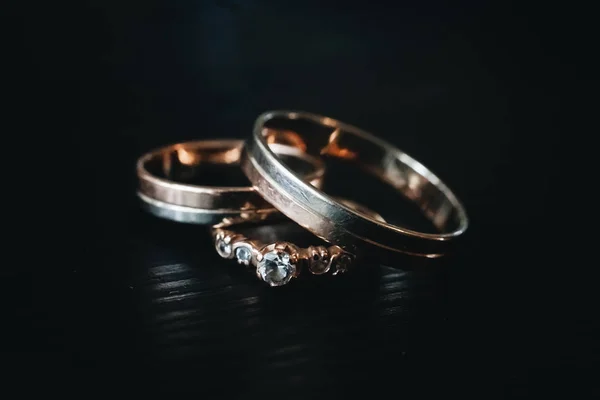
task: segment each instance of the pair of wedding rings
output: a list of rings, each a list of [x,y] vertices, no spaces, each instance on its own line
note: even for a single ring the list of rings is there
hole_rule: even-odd
[[[222,258],[231,259],[254,270],[257,276],[271,286],[281,286],[303,273],[336,275],[348,271],[363,258],[382,263],[389,263],[407,256],[434,258],[447,254],[467,229],[468,220],[464,207],[448,187],[427,168],[391,144],[355,127],[330,118],[304,112],[272,111],[260,115],[255,122],[252,137],[247,140],[222,140],[187,142],[164,147],[140,157],[136,166],[139,183],[138,195],[145,209],[156,216],[175,221],[210,226],[216,250]],[[439,232],[427,233],[392,224],[385,218],[348,196],[338,197],[326,194],[323,190],[324,179],[337,179],[325,173],[325,159],[336,159],[356,166],[417,205]],[[286,241],[263,243],[235,232],[234,226],[240,223],[265,221],[278,216],[285,216],[327,243],[303,248]],[[185,178],[202,173],[207,179],[216,174],[214,169],[224,165],[238,165],[250,183],[250,187],[228,187],[226,182],[217,182],[218,186],[199,186]],[[362,187],[354,187],[358,194]]]

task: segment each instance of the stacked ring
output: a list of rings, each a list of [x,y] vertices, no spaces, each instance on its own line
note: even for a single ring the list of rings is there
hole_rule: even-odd
[[[252,269],[259,278],[271,286],[283,286],[306,270],[315,275],[345,273],[365,255],[383,263],[407,256],[437,258],[447,254],[468,227],[468,219],[463,206],[454,193],[434,174],[420,163],[391,144],[353,126],[320,115],[290,111],[272,111],[260,115],[256,120],[252,136],[246,142],[239,140],[222,140],[186,142],[160,148],[141,157],[137,162],[138,195],[144,208],[155,216],[176,221],[210,226],[215,249],[223,259],[236,259],[238,263]],[[325,174],[324,156],[350,161],[416,204],[440,232],[426,233],[388,222],[379,214],[351,199],[328,194],[322,189]],[[277,217],[286,217],[326,243],[303,248],[287,241],[265,243],[236,232],[235,226],[241,223],[262,223]],[[211,168],[220,165],[234,165],[239,167],[251,184],[247,187],[198,185],[190,179],[197,175],[211,176]]]

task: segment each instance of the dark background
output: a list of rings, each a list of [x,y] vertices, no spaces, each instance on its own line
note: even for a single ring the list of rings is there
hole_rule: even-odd
[[[210,397],[258,398],[265,395],[297,398],[371,396],[465,396],[513,398],[562,393],[578,398],[588,393],[592,371],[583,360],[596,351],[588,312],[571,305],[589,290],[569,285],[566,271],[574,264],[556,222],[565,190],[564,170],[556,164],[557,153],[566,143],[564,114],[572,103],[570,79],[578,77],[572,38],[585,36],[585,22],[575,32],[564,8],[524,4],[418,2],[405,4],[249,1],[91,1],[68,4],[21,4],[11,75],[12,132],[19,143],[9,147],[27,181],[15,179],[12,200],[25,207],[22,227],[12,235],[24,245],[4,269],[3,362],[10,372],[1,379],[23,391],[160,394],[195,393]],[[266,109],[303,109],[346,121],[383,136],[434,170],[461,197],[473,222],[459,251],[437,274],[420,274],[389,268],[335,282],[299,285],[275,291],[223,264],[209,244],[203,229],[160,222],[140,212],[135,196],[135,158],[153,147],[187,139],[248,137],[254,118]]]

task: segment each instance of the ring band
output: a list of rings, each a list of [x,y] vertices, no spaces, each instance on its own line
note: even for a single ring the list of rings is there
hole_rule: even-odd
[[[306,248],[299,247],[289,242],[279,241],[269,244],[250,239],[233,231],[219,228],[214,228],[213,233],[215,247],[219,255],[226,259],[236,259],[239,264],[255,267],[256,276],[271,286],[281,286],[286,284],[293,278],[299,277],[302,271],[307,270],[316,275],[322,275],[329,272],[333,275],[345,273],[355,260],[355,256],[336,245],[327,247],[323,246],[310,246]]]
[[[391,144],[353,126],[322,116],[303,112],[283,111],[272,111],[260,115],[255,123],[252,139],[246,144],[242,157],[242,169],[258,193],[289,218],[322,239],[353,253],[375,250],[378,259],[384,262],[391,261],[404,254],[433,258],[439,257],[449,252],[456,239],[464,233],[468,226],[468,219],[463,206],[451,190],[435,175],[420,163]],[[311,155],[318,156],[326,155],[355,162],[417,204],[428,218],[441,232],[452,222],[456,228],[444,233],[423,233],[377,220],[337,201],[320,190],[305,183],[270,150],[268,144],[278,130],[295,132],[295,138]]]
[[[223,259],[236,259],[239,264],[254,267],[257,277],[271,286],[281,286],[286,284],[293,278],[299,277],[302,271],[308,271],[314,275],[321,275],[329,273],[334,276],[345,273],[357,262],[357,256],[336,245],[326,246],[311,246],[303,248],[287,241],[278,241],[268,244],[254,240],[228,229],[239,222],[232,220],[225,220],[212,228],[212,234],[216,251]],[[385,222],[381,215],[355,202],[345,199],[336,199],[340,202],[351,208],[359,210],[377,220]]]
[[[181,223],[203,225],[212,225],[226,219],[239,219],[245,221],[257,222],[262,221],[275,220],[283,216],[275,208],[254,210],[247,212],[241,212],[238,210],[233,210],[229,212],[225,210],[214,210],[200,209],[163,202],[152,198],[138,191],[137,196],[140,201],[142,209],[157,217]]]
[[[157,216],[181,222],[200,224],[212,224],[220,222],[224,218],[238,217],[242,216],[247,219],[262,219],[271,214],[280,213],[266,201],[251,187],[205,186],[177,182],[176,175],[189,177],[195,174],[200,166],[239,165],[244,144],[243,140],[212,140],[187,142],[166,146],[143,155],[137,162],[137,174],[139,182],[138,195],[147,211]],[[320,158],[307,155],[303,149],[289,144],[283,144],[276,142],[286,138],[274,136],[268,146],[277,156],[293,159],[306,170],[303,174],[308,183],[319,187],[324,173],[324,163]],[[178,207],[192,207],[194,211],[185,210],[183,213]]]

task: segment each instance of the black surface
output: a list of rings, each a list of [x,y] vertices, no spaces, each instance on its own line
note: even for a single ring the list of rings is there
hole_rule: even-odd
[[[3,362],[10,372],[3,379],[23,391],[176,395],[185,391],[208,397],[258,398],[266,394],[286,398],[442,396],[513,397],[568,393],[572,399],[588,393],[592,370],[580,360],[598,349],[584,340],[592,337],[588,315],[571,305],[563,270],[568,267],[564,241],[552,233],[554,215],[561,199],[555,184],[562,171],[548,171],[562,142],[558,108],[569,105],[556,94],[564,89],[561,77],[574,76],[576,67],[561,57],[565,43],[537,7],[479,4],[450,6],[428,1],[396,7],[375,2],[341,8],[322,2],[144,2],[79,2],[71,5],[39,4],[26,9],[19,37],[18,89],[12,101],[21,107],[15,129],[27,144],[16,147],[22,162],[26,149],[41,150],[51,163],[27,163],[40,187],[15,190],[15,199],[35,214],[25,233],[14,233],[27,246],[4,269]],[[386,267],[335,282],[313,281],[273,291],[217,257],[203,229],[158,221],[140,212],[135,197],[135,157],[156,146],[189,139],[247,137],[257,113],[274,108],[302,109],[339,118],[385,137],[438,173],[464,202],[473,223],[458,253],[437,271],[419,274]]]

